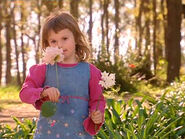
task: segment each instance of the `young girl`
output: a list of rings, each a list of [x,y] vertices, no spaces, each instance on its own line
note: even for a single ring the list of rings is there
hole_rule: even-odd
[[[41,106],[46,99],[44,98],[48,97],[50,102],[55,102],[57,109],[56,114],[48,118],[43,117],[41,113],[37,124],[37,128],[34,137],[36,139],[53,139],[57,138],[68,139],[92,139],[93,135],[97,134],[104,121],[104,116],[105,102],[104,98],[102,94],[102,87],[98,84],[101,78],[101,74],[100,70],[93,65],[86,62],[89,56],[88,44],[85,37],[80,30],[78,24],[74,18],[69,14],[65,12],[60,12],[50,15],[45,21],[41,33],[41,44],[44,51],[47,47],[55,47],[62,48],[63,50],[64,59],[62,63],[57,63],[59,84],[59,87],[57,88],[56,78],[56,74],[55,65],[45,64],[38,64],[31,67],[24,83],[21,90],[20,95],[21,100],[26,103],[33,104],[36,109],[40,109]]]

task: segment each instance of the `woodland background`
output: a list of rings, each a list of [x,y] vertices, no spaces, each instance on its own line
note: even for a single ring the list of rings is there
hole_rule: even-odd
[[[138,64],[148,78],[155,76],[160,66],[160,60],[164,60],[168,63],[166,69],[166,80],[171,83],[175,78],[180,79],[180,71],[184,65],[185,34],[184,13],[185,8],[181,0],[126,0],[122,1],[118,0],[61,0],[1,0],[0,3],[0,70],[0,79],[1,83],[4,81],[6,85],[13,83],[22,84],[26,76],[26,72],[30,66],[27,62],[31,57],[32,61],[31,64],[37,63],[41,63],[40,38],[39,37],[41,26],[45,17],[49,15],[50,12],[57,8],[71,12],[75,18],[79,21],[81,28],[88,37],[90,42],[91,42],[92,58],[96,60],[103,57],[102,55],[107,56],[111,62],[115,63],[119,60],[124,61],[125,66],[132,64]],[[141,63],[141,59],[145,59],[143,63]],[[142,68],[140,64],[144,64]],[[130,61],[125,61],[126,59]]]
[[[35,131],[36,123],[34,116],[37,118],[39,113],[30,105],[22,103],[19,98],[19,91],[26,77],[29,67],[37,63],[41,63],[42,53],[40,47],[40,31],[44,20],[52,11],[61,9],[70,12],[78,21],[81,29],[89,40],[91,52],[91,62],[97,66],[101,71],[105,71],[116,74],[116,85],[112,88],[104,90],[104,95],[107,101],[107,105],[105,113],[105,122],[98,135],[94,138],[101,139],[106,139],[110,138],[121,139],[154,139],[158,138],[181,139],[185,138],[185,67],[185,0],[0,0],[0,97],[0,138],[32,138]],[[32,120],[23,120],[22,118],[34,119]]]

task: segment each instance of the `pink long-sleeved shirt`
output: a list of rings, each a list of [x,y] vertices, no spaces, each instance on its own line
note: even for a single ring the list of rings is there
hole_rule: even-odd
[[[31,67],[20,92],[20,98],[22,101],[23,102],[31,104],[37,109],[40,109],[41,106],[44,101],[46,101],[45,99],[41,99],[40,95],[44,88],[43,87],[44,81],[45,83],[46,64],[38,64]],[[100,100],[99,102],[98,109],[103,113],[104,113],[105,105],[105,100],[102,93],[102,88],[99,84],[99,82],[101,79],[101,73],[99,69],[94,66],[95,65],[90,64],[90,72],[89,91],[89,111],[90,113],[96,110],[96,106],[98,102],[98,100]],[[89,116],[83,121],[84,129],[91,135],[95,135],[99,130],[103,124],[103,122],[97,126],[97,130],[95,132],[95,125]],[[76,64],[62,64],[58,63],[58,66],[65,67],[72,67],[78,65]]]

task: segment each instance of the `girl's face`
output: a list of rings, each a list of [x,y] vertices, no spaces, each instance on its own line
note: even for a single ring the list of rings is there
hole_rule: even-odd
[[[49,45],[49,46],[54,47],[62,48],[63,50],[64,57],[64,61],[61,63],[65,63],[72,64],[77,62],[76,54],[75,49],[76,45],[75,47],[75,39],[73,33],[68,29],[64,29],[62,30],[57,33],[55,33],[52,29],[49,33],[48,41]]]

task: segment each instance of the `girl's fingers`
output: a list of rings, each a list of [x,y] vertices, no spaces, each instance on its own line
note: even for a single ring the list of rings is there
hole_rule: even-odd
[[[53,93],[54,98],[54,102],[57,102],[57,91],[56,89],[54,95]]]
[[[58,99],[60,95],[60,92],[57,88],[57,99]]]
[[[55,96],[55,102],[58,102],[58,89],[56,89]]]
[[[50,100],[50,101],[54,102],[58,102],[58,101],[60,94],[59,90],[56,88],[52,87],[50,88],[47,90],[45,90],[47,91],[43,93],[44,96],[48,96]]]
[[[98,110],[94,112],[94,115],[98,115],[102,113]]]
[[[98,117],[102,115],[102,113],[98,110],[99,111],[95,111],[93,114],[93,116],[94,116]]]
[[[59,93],[58,89],[54,88],[51,88],[48,93],[48,94],[50,101],[54,102],[58,102],[59,94]]]
[[[53,92],[53,100],[54,102],[58,102],[59,94],[59,93],[58,89],[54,89]]]
[[[51,95],[51,101],[54,102],[55,100],[55,98],[52,92]]]
[[[54,102],[56,102],[56,89],[54,87],[51,93],[53,103]]]
[[[49,100],[52,101],[52,96],[50,92],[48,95],[49,96]]]
[[[94,123],[97,124],[102,123],[102,114],[99,110],[94,112],[93,112],[91,117]]]
[[[100,117],[96,117],[92,119],[95,121],[101,121],[102,119],[102,117],[98,116]]]
[[[96,124],[102,123],[102,120],[100,119],[96,120],[94,120],[92,121]]]

